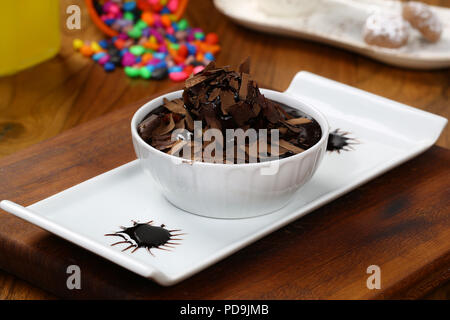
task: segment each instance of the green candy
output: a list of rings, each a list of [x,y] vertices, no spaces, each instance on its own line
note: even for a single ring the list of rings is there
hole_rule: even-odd
[[[145,21],[141,20],[139,20],[135,25],[134,27],[142,30],[143,29],[147,27],[148,27],[148,25]]]
[[[138,28],[135,27],[128,32],[128,36],[129,36],[132,38],[138,39],[137,38],[141,37],[142,33],[142,31]]]
[[[205,37],[204,33],[200,32],[196,32],[194,35],[195,39],[199,40],[203,40]]]
[[[188,27],[188,23],[186,19],[181,19],[178,23],[177,25],[179,30],[186,30]]]
[[[145,53],[145,48],[143,46],[139,45],[133,45],[135,46],[131,46],[129,50],[130,50],[130,52],[136,56],[139,56]]]
[[[125,74],[129,77],[134,78],[139,76],[140,74],[140,69],[133,67],[128,66],[124,68]]]
[[[178,43],[170,43],[169,46],[170,48],[175,50],[179,50],[180,46]]]
[[[152,73],[147,67],[142,67],[141,69],[140,67],[139,73],[140,71],[140,76],[145,79],[149,79],[151,77]]]
[[[134,14],[128,11],[124,13],[123,18],[126,20],[132,20],[130,21],[134,20]]]

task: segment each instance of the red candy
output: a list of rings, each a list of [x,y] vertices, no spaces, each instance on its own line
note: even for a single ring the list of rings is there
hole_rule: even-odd
[[[151,2],[150,4],[148,0],[138,0],[137,6],[139,6],[137,7],[143,11],[147,11],[151,10]]]
[[[120,50],[122,50],[125,46],[125,40],[121,39],[117,39],[114,43],[114,44],[116,47],[117,48]]]
[[[194,66],[191,65],[187,65],[184,69],[183,71],[187,74],[190,75],[194,70]]]
[[[160,3],[156,3],[152,5],[151,4],[151,8],[154,12],[158,12],[162,10],[163,8],[163,7]]]
[[[173,57],[174,62],[179,65],[184,63],[185,61],[185,57],[179,56],[181,55],[177,55]]]
[[[205,42],[211,45],[214,45],[218,43],[219,42],[219,38],[217,34],[215,33],[208,33],[205,38]]]
[[[189,52],[187,46],[183,44],[184,45],[181,45],[178,51],[178,55],[180,55],[182,57],[187,57]]]

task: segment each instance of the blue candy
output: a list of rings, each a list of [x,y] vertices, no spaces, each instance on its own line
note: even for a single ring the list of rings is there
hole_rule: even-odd
[[[213,55],[214,54],[212,54],[208,52],[204,54],[204,58],[210,61],[214,61],[215,59]]]
[[[160,60],[164,60],[167,55],[166,53],[162,52],[155,52],[154,54],[153,52],[153,57]]]
[[[127,48],[125,48],[120,51],[120,56],[123,57],[123,55],[127,52],[129,52],[129,49]]]
[[[189,54],[190,55],[195,55],[197,50],[196,48],[197,47],[189,43],[186,44]]]
[[[101,39],[98,43],[100,46],[101,47],[104,49],[107,49],[108,47],[108,41],[104,39],[102,41]]]
[[[167,34],[165,35],[168,40],[173,43],[177,43],[178,42],[175,36],[170,34]]]
[[[169,68],[169,73],[175,72],[179,72],[183,71],[182,67],[178,66],[174,66],[174,67]]]
[[[131,11],[135,9],[136,7],[136,2],[134,1],[128,1],[130,2],[126,2],[122,5],[122,9],[125,11]]]
[[[107,54],[104,52],[100,52],[95,54],[92,57],[92,58],[94,61],[98,61],[100,59]]]
[[[162,10],[161,9],[160,14],[171,14],[171,13],[170,9],[166,6],[164,6]]]
[[[106,62],[104,65],[104,69],[106,72],[110,72],[114,70],[115,70],[115,66],[114,63],[110,62]]]
[[[159,62],[159,63],[155,65],[155,69],[165,68],[167,67],[167,63],[164,61],[163,61]]]
[[[104,21],[106,25],[110,26],[117,20],[115,19],[107,19]]]
[[[155,66],[151,65],[148,65],[146,66],[148,70],[152,72],[156,69]]]

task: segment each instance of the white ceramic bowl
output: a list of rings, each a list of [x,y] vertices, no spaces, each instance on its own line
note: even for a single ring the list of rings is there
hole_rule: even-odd
[[[309,149],[299,154],[283,159],[260,163],[244,164],[219,164],[199,162],[184,162],[179,158],[160,151],[147,144],[139,135],[137,131],[138,124],[153,110],[163,104],[163,97],[171,100],[182,97],[182,90],[163,95],[143,105],[134,115],[131,124],[132,139],[135,151],[145,172],[151,175],[168,201],[180,209],[199,215],[218,218],[243,218],[261,215],[275,211],[286,205],[300,187],[310,180],[318,167],[326,151],[329,129],[328,123],[323,115],[313,107],[287,94],[261,88],[261,93],[270,99],[300,110],[314,118],[320,125],[322,132],[322,136],[319,142]]]

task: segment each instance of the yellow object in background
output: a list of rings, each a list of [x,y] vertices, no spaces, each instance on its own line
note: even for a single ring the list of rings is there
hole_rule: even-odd
[[[12,74],[26,68],[30,67],[56,55],[60,48],[59,4],[59,0],[0,0],[0,76]]]

